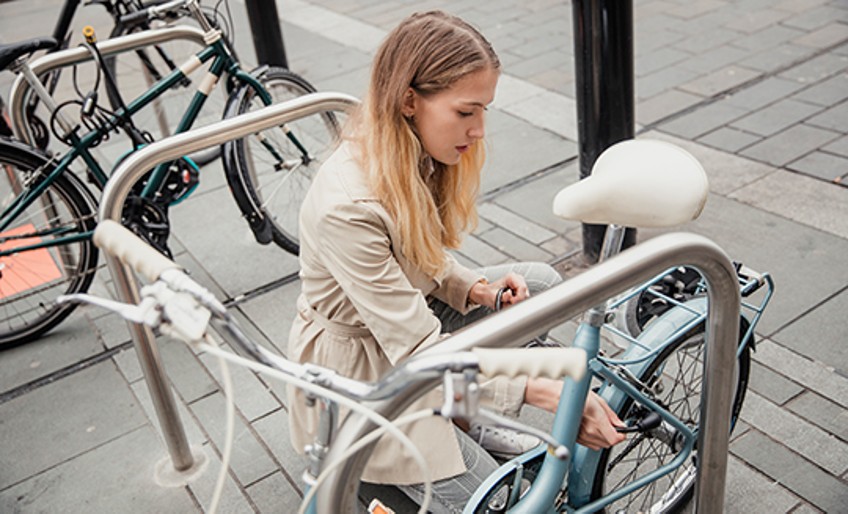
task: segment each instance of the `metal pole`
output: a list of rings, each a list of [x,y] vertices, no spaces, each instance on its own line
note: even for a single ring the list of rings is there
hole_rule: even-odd
[[[174,470],[181,472],[189,471],[195,464],[195,457],[191,451],[162,361],[157,346],[151,343],[155,338],[150,328],[144,325],[128,322],[137,357],[141,366],[152,402]],[[138,289],[131,277],[133,272],[115,257],[107,255],[106,261],[115,285],[117,295],[122,301],[136,305],[141,301]]]
[[[634,137],[633,9],[631,0],[572,0],[574,40],[575,75],[580,173],[580,179],[589,176],[596,159],[603,151],[614,143]],[[606,229],[604,225],[583,224],[583,257],[590,263],[597,262]],[[624,248],[631,246],[636,242],[636,229],[628,229],[625,235]]]
[[[100,220],[109,219],[120,222],[123,206],[133,186],[146,171],[161,163],[269,128],[282,125],[297,119],[324,111],[342,111],[351,109],[357,102],[356,98],[338,93],[314,93],[160,140],[132,154],[117,168],[104,188],[98,212]],[[164,368],[161,363],[153,334],[147,327],[131,324],[131,333],[174,467],[178,471],[188,470],[194,463]],[[138,284],[131,269],[114,256],[107,255],[106,260],[115,284],[118,300],[136,305],[139,301]]]
[[[529,336],[551,329],[609,298],[643,282],[665,269],[682,264],[692,265],[702,272],[709,284],[706,353],[701,411],[702,428],[698,440],[698,473],[696,495],[697,512],[721,514],[723,506],[730,421],[730,411],[739,322],[740,296],[735,269],[725,252],[710,240],[694,234],[675,233],[660,236],[639,244],[563,283],[470,326],[413,358],[424,358],[428,355],[465,351],[475,347],[507,347],[521,345]],[[373,450],[373,445],[354,455],[332,473],[317,494],[319,513],[355,510],[359,482],[350,477],[359,477]],[[442,379],[424,379],[410,384],[392,398],[374,404],[375,412],[393,420],[423,392],[438,386]],[[324,460],[332,463],[351,445],[376,427],[369,419],[356,415],[347,417]]]
[[[276,2],[272,0],[246,0],[245,2],[258,64],[276,65],[288,69],[288,65],[281,30],[281,23],[277,11]]]

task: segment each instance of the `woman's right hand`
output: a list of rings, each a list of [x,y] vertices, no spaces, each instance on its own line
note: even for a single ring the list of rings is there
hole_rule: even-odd
[[[491,283],[487,283],[483,281],[474,284],[468,294],[468,299],[472,303],[494,309],[498,293],[502,289],[506,289],[501,298],[501,305],[504,306],[512,305],[524,300],[529,297],[529,289],[523,276],[512,272],[499,279]]]
[[[593,450],[607,448],[619,443],[625,439],[625,435],[616,431],[616,427],[624,427],[625,425],[603,399],[592,391],[589,391],[586,401],[576,442]],[[553,412],[557,409],[562,388],[562,381],[539,377],[530,377],[527,382],[524,399],[526,403]]]

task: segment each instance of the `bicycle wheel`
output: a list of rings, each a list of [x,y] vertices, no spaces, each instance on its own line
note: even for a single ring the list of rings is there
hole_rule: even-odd
[[[282,127],[275,127],[236,141],[225,147],[226,158],[224,162],[225,168],[230,164],[236,168],[226,172],[233,192],[242,191],[249,197],[250,202],[238,202],[247,219],[263,218],[269,220],[272,240],[287,251],[296,255],[299,251],[298,216],[302,201],[317,170],[334,147],[339,136],[339,125],[336,115],[331,112],[325,112],[290,122],[286,127],[309,154],[305,156]],[[270,67],[260,75],[260,80],[272,97],[275,104],[316,91],[305,79],[285,69]],[[244,114],[265,106],[254,90],[247,87],[240,90],[235,113]],[[230,108],[228,115],[234,114]]]
[[[87,189],[73,173],[65,173],[55,178],[39,197],[18,215],[0,234],[0,261],[0,350],[35,339],[57,325],[70,314],[75,306],[67,304],[59,306],[54,302],[59,295],[85,292],[91,284],[97,264],[98,252],[90,237],[58,246],[36,248],[5,254],[12,250],[92,231],[96,224],[93,200]],[[3,211],[25,190],[34,188],[55,168],[44,156],[18,143],[0,139],[0,207]]]
[[[703,323],[666,347],[647,368],[639,379],[653,392],[658,403],[693,428],[699,424],[705,333]],[[626,441],[610,449],[602,451],[595,475],[592,499],[596,499],[638,478],[671,461],[678,453],[673,429],[664,424],[656,429],[633,435]],[[607,512],[678,512],[692,497],[696,480],[696,452],[692,453],[688,462],[669,474],[608,506]],[[735,424],[746,393],[750,366],[750,343],[739,356],[736,372],[736,383],[731,414],[731,427]],[[627,399],[618,413],[622,420],[642,418],[644,408]],[[743,336],[748,326],[747,320],[740,318],[740,332]]]

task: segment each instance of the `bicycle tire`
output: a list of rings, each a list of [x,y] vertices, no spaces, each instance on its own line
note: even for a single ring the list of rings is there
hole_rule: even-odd
[[[287,126],[309,152],[311,160],[307,161],[279,126],[225,145],[224,167],[235,167],[226,172],[233,194],[244,193],[249,201],[236,201],[247,219],[267,219],[270,224],[271,238],[278,246],[295,255],[299,253],[298,217],[301,204],[317,170],[336,145],[340,132],[337,117],[333,112],[324,112],[291,122]],[[269,67],[260,72],[259,79],[276,103],[317,91],[303,77],[283,68]],[[265,106],[253,88],[244,86],[237,93],[235,104],[228,109],[228,116],[247,113]],[[269,144],[279,156],[284,158],[285,166],[267,150]]]
[[[662,405],[692,426],[698,423],[700,412],[700,389],[703,367],[703,346],[705,342],[705,332],[703,322],[667,346],[649,365],[638,379],[656,391],[663,386],[662,392],[656,394]],[[592,501],[608,492],[647,473],[672,460],[677,452],[654,431],[637,434],[613,448],[602,450],[594,476]],[[693,494],[697,475],[695,471],[696,448],[686,464],[665,476],[606,507],[607,512],[652,512],[677,513],[688,504]],[[746,394],[751,360],[750,352],[753,340],[738,355],[736,387],[731,414],[731,428],[735,425]],[[640,407],[628,398],[617,413],[623,421],[632,416]],[[746,332],[749,325],[745,317],[740,318],[740,339]],[[673,387],[664,387],[664,382],[672,382]]]
[[[59,295],[85,292],[90,286],[97,268],[98,252],[90,237],[79,241],[59,246],[29,250],[0,257],[0,349],[6,349],[38,338],[64,320],[75,309],[73,304],[56,305],[55,300]],[[0,235],[0,249],[11,249],[60,235],[65,236],[92,231],[97,223],[93,197],[81,181],[72,173],[63,173],[55,178],[43,193],[12,222]],[[12,140],[0,139],[0,207],[3,211],[17,195],[14,191],[26,187],[33,187],[54,170],[55,166],[43,154]]]
[[[161,77],[165,76],[202,48],[195,43],[177,39],[133,51],[104,57],[104,65],[115,80],[124,102],[128,102],[145,92]],[[176,129],[196,89],[197,77],[193,80],[189,75],[184,83],[176,85],[132,116],[132,121],[138,128],[148,132],[155,141],[170,136]],[[202,126],[219,120],[225,109],[227,98],[226,88],[219,85],[211,90],[193,126]],[[193,162],[202,167],[220,158],[220,147],[214,147],[189,155]],[[112,30],[110,39],[145,30],[144,26],[139,25],[129,28],[117,24]],[[122,101],[107,87],[108,100],[112,109],[118,109]],[[219,80],[226,80],[226,75]]]

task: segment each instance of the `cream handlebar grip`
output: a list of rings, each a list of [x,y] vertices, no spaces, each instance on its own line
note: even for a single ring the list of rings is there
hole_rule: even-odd
[[[491,349],[476,348],[471,350],[478,358],[480,371],[488,376],[504,375],[510,377],[522,376],[543,377],[558,379],[568,377],[578,380],[585,374],[587,362],[586,353],[583,349],[569,348],[535,348]]]
[[[152,282],[157,280],[163,272],[169,269],[182,269],[177,264],[163,255],[143,241],[129,230],[117,222],[110,220],[102,220],[96,227],[93,238],[96,245],[111,255],[115,256],[123,263],[128,265],[139,274]]]

